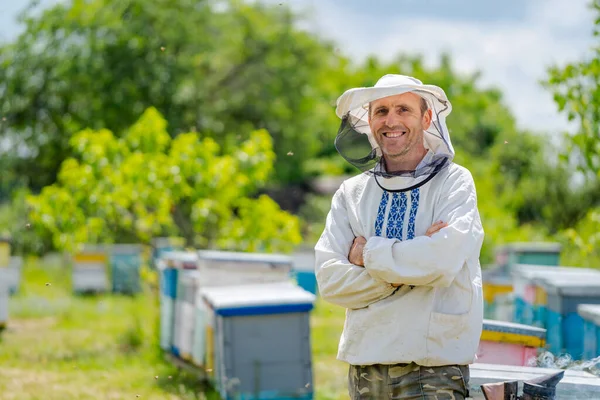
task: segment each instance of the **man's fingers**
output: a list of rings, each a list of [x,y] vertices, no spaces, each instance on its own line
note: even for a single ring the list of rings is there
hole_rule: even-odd
[[[435,223],[428,229],[441,229],[443,227],[447,226],[447,223],[446,223],[442,221],[439,221]]]
[[[436,233],[448,225],[446,223],[442,221],[439,221],[435,223],[426,231],[426,235],[429,236],[434,235],[432,234]]]
[[[358,243],[359,244],[364,244],[366,243],[366,239],[364,237],[360,236],[361,237],[355,237],[354,241],[353,242],[354,244]]]

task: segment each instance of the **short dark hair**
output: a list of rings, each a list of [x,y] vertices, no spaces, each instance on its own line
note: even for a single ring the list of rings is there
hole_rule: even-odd
[[[421,97],[420,105],[420,109],[422,114],[422,117],[428,109],[429,108],[426,99],[423,97]],[[368,115],[371,116],[371,102],[369,102]]]

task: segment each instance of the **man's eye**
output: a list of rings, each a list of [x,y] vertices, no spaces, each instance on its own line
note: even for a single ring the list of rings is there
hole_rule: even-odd
[[[384,109],[378,109],[376,112],[377,115],[382,115],[386,113],[388,111]]]

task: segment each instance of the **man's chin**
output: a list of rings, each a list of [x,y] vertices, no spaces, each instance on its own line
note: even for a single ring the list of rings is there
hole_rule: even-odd
[[[383,152],[385,158],[389,158],[389,159],[397,161],[398,160],[402,160],[408,153],[409,149],[405,149],[400,151],[398,150],[392,152],[386,151]]]

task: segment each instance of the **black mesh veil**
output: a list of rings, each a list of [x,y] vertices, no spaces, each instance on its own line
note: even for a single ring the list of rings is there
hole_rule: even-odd
[[[379,162],[381,157],[378,154],[377,149],[373,147],[367,135],[360,132],[360,126],[363,122],[354,118],[348,113],[342,119],[335,141],[335,146],[340,155],[351,164],[363,172],[370,170]]]

